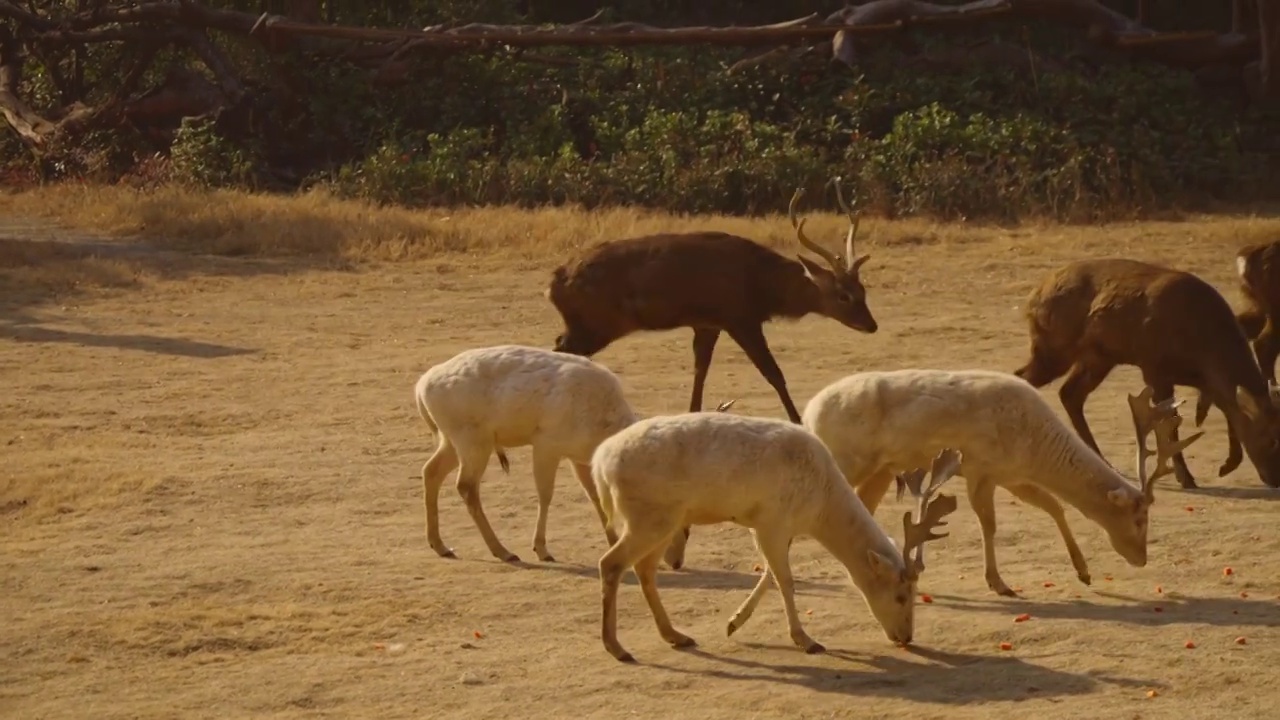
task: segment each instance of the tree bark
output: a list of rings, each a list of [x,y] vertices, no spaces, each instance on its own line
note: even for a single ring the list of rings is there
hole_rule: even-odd
[[[1274,102],[1280,100],[1280,0],[1256,0],[1258,11],[1258,25],[1260,32],[1261,57],[1258,63],[1258,98],[1265,101]]]

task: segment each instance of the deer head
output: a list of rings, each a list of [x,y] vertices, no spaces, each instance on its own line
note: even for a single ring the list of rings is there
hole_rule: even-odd
[[[818,312],[861,332],[874,333],[878,326],[866,304],[866,290],[860,280],[859,269],[869,259],[869,255],[855,256],[855,242],[859,225],[859,216],[844,199],[840,184],[840,177],[835,177],[834,181],[838,204],[849,220],[850,226],[845,240],[844,255],[833,253],[809,239],[803,230],[805,219],[796,217],[796,208],[803,194],[803,188],[797,188],[788,206],[788,214],[801,246],[822,258],[828,264],[826,268],[802,255],[797,255],[807,277],[818,289],[820,301]]]
[[[934,500],[933,494],[960,469],[962,454],[958,449],[946,448],[932,461],[928,485],[924,486],[925,470],[918,469],[898,474],[896,478],[897,486],[897,496],[900,500],[905,490],[909,490],[917,502],[916,514],[919,519],[913,521],[912,512],[908,511],[903,515],[904,541],[902,550],[904,564],[911,579],[916,580],[925,568],[923,546],[925,542],[946,537],[948,533],[934,533],[936,529],[946,524],[942,518],[956,510],[958,504],[954,496],[940,495]]]
[[[880,623],[890,641],[901,644],[910,644],[913,634],[916,585],[924,566],[922,547],[925,542],[947,536],[933,531],[946,524],[942,519],[957,508],[956,498],[946,495],[933,496],[939,487],[960,469],[961,452],[949,448],[941,451],[933,461],[927,484],[923,468],[897,475],[898,497],[908,488],[918,501],[918,520],[913,521],[911,512],[906,512],[903,517],[904,533],[901,562],[876,550],[868,550],[868,558],[876,581],[859,586],[869,609]]]

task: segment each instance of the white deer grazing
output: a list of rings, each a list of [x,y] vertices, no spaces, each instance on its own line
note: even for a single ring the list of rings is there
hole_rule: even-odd
[[[781,590],[791,640],[811,654],[825,649],[803,631],[795,605],[788,549],[794,536],[810,535],[841,562],[890,641],[906,644],[912,640],[915,587],[922,565],[920,549],[925,541],[941,536],[932,532],[956,506],[955,498],[943,495],[930,502],[930,496],[960,466],[960,453],[947,449],[935,459],[931,486],[921,493],[919,521],[904,518],[905,541],[901,551],[865,508],[821,441],[802,427],[784,420],[703,413],[643,419],[603,441],[594,453],[590,467],[609,527],[617,528],[617,540],[599,561],[603,598],[601,639],[607,651],[621,662],[634,660],[616,639],[617,594],[622,574],[633,567],[661,637],[674,647],[691,647],[696,642],[673,627],[657,594],[656,569],[664,548],[686,526],[732,522],[748,528],[768,568],[759,585],[773,578]]]
[[[458,467],[457,489],[491,553],[500,560],[517,563],[520,559],[498,540],[481,506],[479,486],[491,455],[496,454],[504,472],[509,472],[509,463],[503,448],[532,446],[533,473],[539,504],[533,548],[540,561],[555,562],[546,547],[546,526],[558,468],[562,458],[569,458],[574,472],[604,525],[605,520],[590,474],[590,456],[602,440],[638,419],[626,400],[618,377],[603,365],[576,355],[520,345],[502,345],[466,350],[430,368],[416,382],[414,392],[418,412],[439,440],[436,450],[422,468],[427,535],[430,546],[442,557],[455,557],[453,550],[445,545],[439,534],[438,495],[445,476]],[[683,549],[673,549],[669,564],[678,569],[683,557]],[[722,403],[716,410],[725,411],[735,401]],[[610,544],[617,538],[605,532]]]
[[[1053,411],[1037,390],[1016,375],[988,370],[951,371],[924,369],[855,373],[824,387],[810,401],[803,412],[803,424],[824,442],[870,512],[874,513],[898,470],[919,466],[938,446],[955,447],[965,454],[959,473],[966,480],[968,496],[982,530],[986,581],[992,590],[1003,596],[1015,596],[997,570],[994,548],[996,525],[994,491],[1002,486],[1019,499],[1048,513],[1057,525],[1080,581],[1090,584],[1088,566],[1073,537],[1059,499],[1071,505],[1106,531],[1114,550],[1133,566],[1146,565],[1149,512],[1155,480],[1171,472],[1169,461],[1204,433],[1175,441],[1180,418],[1173,398],[1152,406],[1152,388],[1129,398],[1138,444],[1138,485],[1134,485],[1088,446]],[[1147,434],[1156,432],[1156,470],[1148,476],[1145,469]]]

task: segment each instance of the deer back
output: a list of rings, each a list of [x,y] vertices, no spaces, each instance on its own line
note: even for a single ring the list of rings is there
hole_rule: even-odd
[[[777,316],[801,316],[817,309],[819,302],[817,287],[806,276],[801,264],[747,238],[716,231],[643,236],[596,245],[581,257],[562,265],[554,273],[549,296],[563,312],[567,309],[592,325],[634,330],[661,330],[692,326],[727,327],[758,324]]]
[[[1266,387],[1230,305],[1214,287],[1191,273],[1125,258],[1106,258],[1073,262],[1048,275],[1028,300],[1026,312],[1034,333],[1043,345],[1065,355],[1069,361],[1091,355],[1117,365],[1132,365],[1169,375],[1176,384],[1203,387],[1215,377],[1265,395]]]

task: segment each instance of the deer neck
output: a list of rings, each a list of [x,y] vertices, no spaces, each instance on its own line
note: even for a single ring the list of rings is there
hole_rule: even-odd
[[[845,567],[852,583],[862,591],[874,582],[874,572],[870,563],[868,551],[874,550],[890,559],[900,558],[901,552],[889,537],[880,527],[848,485],[847,497],[829,500],[808,533]]]
[[[1215,347],[1218,351],[1209,356],[1201,370],[1206,387],[1219,407],[1229,414],[1239,411],[1235,400],[1237,388],[1243,388],[1245,392],[1260,402],[1268,400],[1268,385],[1242,332],[1235,328],[1238,342],[1225,342]]]
[[[779,317],[797,319],[818,311],[821,306],[821,295],[819,289],[806,274],[802,265],[794,260],[789,262],[789,272],[784,273],[777,289],[776,300],[773,304],[774,315]]]
[[[1100,526],[1107,527],[1122,515],[1123,508],[1112,499],[1112,492],[1133,499],[1143,497],[1140,488],[1126,478],[1071,431],[1055,424],[1050,432],[1039,434],[1041,441],[1031,448],[1031,457],[1037,458],[1036,471],[1027,478],[1077,509],[1087,518]]]

